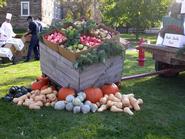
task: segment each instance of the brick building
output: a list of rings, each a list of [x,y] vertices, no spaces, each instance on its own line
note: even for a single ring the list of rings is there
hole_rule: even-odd
[[[2,8],[0,8],[0,24],[2,24],[3,23],[5,19],[6,13],[12,13],[12,20],[11,22],[14,28],[27,28],[27,24],[26,20],[28,16],[39,17],[41,17],[43,22],[49,25],[51,24],[53,20],[60,19],[62,18],[62,7],[60,1],[61,0],[7,0],[7,5]]]

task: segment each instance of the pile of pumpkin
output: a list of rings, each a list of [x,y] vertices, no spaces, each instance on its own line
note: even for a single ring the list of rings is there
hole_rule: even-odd
[[[62,110],[66,109],[68,111],[73,111],[73,113],[78,113],[80,112],[85,113],[94,112],[99,111],[97,112],[102,112],[109,109],[113,112],[124,112],[130,114],[128,115],[132,115],[134,114],[131,109],[138,111],[140,110],[140,105],[143,104],[143,100],[134,98],[134,94],[128,94],[122,95],[119,91],[119,89],[116,84],[112,83],[114,84],[109,84],[105,85],[100,88],[92,87],[86,89],[82,92],[77,93],[77,97],[74,89],[70,88],[61,88],[58,93],[58,101],[55,103],[54,108],[58,110]]]
[[[29,109],[39,109],[44,106],[52,106],[57,110],[62,110],[73,111],[73,113],[79,113],[81,112],[85,114],[85,113],[94,112],[99,111],[97,112],[102,112],[109,109],[113,112],[125,112],[129,114],[129,115],[133,115],[132,109],[136,111],[140,111],[140,105],[143,104],[143,100],[134,98],[134,94],[121,94],[117,85],[113,83],[114,84],[108,84],[104,85],[100,88],[94,87],[90,87],[81,92],[76,93],[76,92],[73,88],[63,87],[57,92],[54,86],[49,86],[49,79],[46,77],[39,77],[36,81],[32,83],[32,91],[18,98],[13,98],[13,102],[20,106],[21,105],[29,107]]]

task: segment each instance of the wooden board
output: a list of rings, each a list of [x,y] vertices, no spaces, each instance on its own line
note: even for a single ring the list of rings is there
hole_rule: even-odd
[[[178,58],[177,53],[179,49],[177,48],[170,47],[164,46],[153,45],[149,44],[145,44],[143,47],[145,50],[151,52],[153,55],[153,60],[154,58],[157,62],[158,61],[172,65],[185,65],[185,54],[181,56],[179,56]]]
[[[120,81],[121,79],[123,67],[123,56],[119,56],[113,57],[109,59],[104,63],[96,63],[84,68],[84,70],[78,70],[73,67],[73,63],[56,52],[46,46],[42,43],[40,43],[40,63],[42,72],[58,84],[62,86],[68,87],[69,86],[79,91],[91,86],[96,86],[98,87],[106,83],[110,83]]]

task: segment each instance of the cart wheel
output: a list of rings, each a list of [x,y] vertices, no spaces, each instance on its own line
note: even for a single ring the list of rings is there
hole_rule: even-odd
[[[175,68],[173,66],[162,62],[156,61],[155,64],[155,70],[158,71],[171,68]],[[166,73],[159,74],[159,76],[164,77],[174,77],[178,76],[179,72],[175,72],[171,71],[170,72],[166,72]]]

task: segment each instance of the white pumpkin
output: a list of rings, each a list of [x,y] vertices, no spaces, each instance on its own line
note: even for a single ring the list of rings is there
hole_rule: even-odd
[[[76,95],[81,96],[85,99],[86,99],[86,95],[85,92],[80,92]]]
[[[87,105],[91,106],[92,103],[88,100],[87,101],[86,100],[84,104]]]
[[[66,106],[66,110],[68,111],[72,111],[73,109],[73,104],[71,103],[67,103]]]
[[[82,103],[79,98],[75,97],[77,98],[74,98],[73,103],[74,106],[80,106]]]
[[[81,95],[76,97],[79,99],[80,99],[80,100],[82,103],[85,99],[85,97]]]
[[[66,98],[66,102],[68,103],[73,102],[74,98],[74,96],[72,95],[68,95]]]
[[[75,106],[73,109],[73,113],[80,113],[81,109],[80,106]]]
[[[90,109],[91,107],[91,110],[93,113],[97,111],[98,110],[98,106],[97,105],[92,103]]]
[[[54,108],[54,109],[58,110],[62,110],[65,109],[65,105],[66,105],[64,101],[59,101],[55,103]]]
[[[82,113],[84,113],[85,114],[90,112],[90,106],[88,105],[82,105],[81,108]]]

